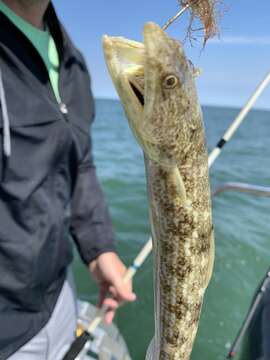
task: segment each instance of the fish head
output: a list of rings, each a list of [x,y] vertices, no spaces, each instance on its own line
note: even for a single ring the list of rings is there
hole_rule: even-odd
[[[113,81],[120,98],[130,125],[146,156],[161,165],[169,167],[173,166],[185,152],[188,147],[194,125],[190,120],[193,111],[198,111],[196,91],[193,79],[194,68],[186,57],[181,43],[171,38],[155,23],[149,22],[144,26],[144,44],[121,38],[116,38],[105,36],[103,39],[105,58]]]

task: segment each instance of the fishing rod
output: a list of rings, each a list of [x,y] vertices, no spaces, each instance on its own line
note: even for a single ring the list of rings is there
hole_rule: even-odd
[[[213,164],[215,160],[219,155],[221,151],[225,144],[229,141],[236,131],[247,115],[255,103],[258,98],[264,90],[269,83],[270,81],[270,70],[259,84],[238,115],[232,123],[231,125],[225,133],[224,135],[219,141],[209,156],[209,161],[208,159],[209,167]]]
[[[245,334],[248,329],[253,318],[260,304],[265,292],[269,289],[270,285],[270,268],[269,268],[266,273],[263,279],[251,306],[242,325],[236,338],[231,347],[226,359],[231,359],[235,357],[240,346],[240,344]]]

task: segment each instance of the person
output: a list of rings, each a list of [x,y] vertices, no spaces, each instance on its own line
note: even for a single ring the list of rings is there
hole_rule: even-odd
[[[76,305],[68,268],[72,259],[72,239],[76,244],[81,257],[100,287],[100,303],[108,306],[106,322],[111,322],[116,309],[122,302],[135,300],[131,282],[124,283],[123,278],[126,268],[116,253],[111,222],[106,203],[95,172],[89,132],[94,114],[94,102],[91,91],[89,74],[83,57],[74,45],[59,20],[50,0],[1,0],[0,5],[0,291],[0,359],[19,360],[62,359],[74,338],[76,322]]]

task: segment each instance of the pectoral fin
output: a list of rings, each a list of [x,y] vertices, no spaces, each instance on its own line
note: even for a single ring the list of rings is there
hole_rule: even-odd
[[[173,181],[175,185],[177,192],[177,194],[182,201],[184,202],[186,199],[186,192],[184,183],[180,172],[177,166],[176,165],[173,169],[172,173]]]

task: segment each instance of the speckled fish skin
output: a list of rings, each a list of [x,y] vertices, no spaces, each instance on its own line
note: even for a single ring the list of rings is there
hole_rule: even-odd
[[[198,326],[204,293],[212,273],[214,258],[214,248],[208,168],[208,158],[201,110],[195,88],[192,66],[185,56],[182,45],[170,38],[155,23],[146,23],[144,30],[144,48],[134,42],[132,52],[137,45],[140,54],[129,67],[116,65],[115,61],[119,61],[119,52],[112,55],[116,43],[108,37],[104,39],[105,56],[110,73],[123,105],[128,119],[135,136],[144,151],[154,251],[155,295],[155,333],[153,342],[146,355],[146,360],[189,360]],[[129,81],[144,94],[144,103],[140,103],[127,87]]]

